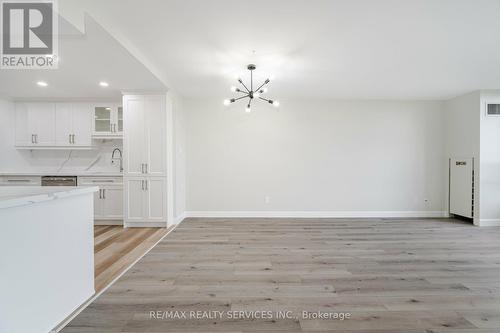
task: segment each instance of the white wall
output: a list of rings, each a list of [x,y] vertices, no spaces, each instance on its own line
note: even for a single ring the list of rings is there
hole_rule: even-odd
[[[500,103],[500,91],[481,91],[480,115],[481,123],[480,136],[480,154],[481,158],[480,169],[480,213],[480,225],[500,225],[500,116],[486,116],[486,103]]]
[[[354,102],[325,101],[321,102],[297,101],[283,101],[279,111],[264,103],[257,103],[250,115],[243,112],[243,103],[226,108],[217,100],[189,100],[184,103],[186,114],[187,184],[187,210],[189,215],[210,216],[440,216],[445,210],[445,180],[446,176],[444,150],[444,110],[442,102],[394,102],[376,101]]]
[[[117,147],[122,149],[122,142],[117,140],[104,142],[96,141],[97,150],[73,150],[70,157],[70,150],[19,150],[15,149],[15,113],[14,104],[3,97],[0,101],[0,172],[57,172],[60,168],[62,172],[84,171],[93,162],[98,159],[98,161],[89,171],[119,171],[119,164],[111,165],[111,154],[113,149]]]
[[[173,129],[174,133],[173,137],[174,179],[174,218],[177,224],[184,218],[186,207],[186,169],[185,146],[186,137],[185,118],[183,106],[183,98],[177,94],[174,94],[173,99]]]
[[[479,226],[480,206],[480,184],[479,180],[480,174],[480,161],[481,157],[480,150],[480,116],[479,112],[480,102],[480,93],[478,91],[457,97],[445,102],[446,118],[446,148],[445,152],[447,161],[450,158],[474,158],[475,181],[475,188],[474,223]],[[446,206],[448,210],[448,178],[446,178],[445,196]],[[448,177],[448,164],[446,164],[446,177]]]

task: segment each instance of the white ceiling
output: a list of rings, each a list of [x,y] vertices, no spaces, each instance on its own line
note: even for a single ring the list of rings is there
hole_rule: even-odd
[[[500,88],[500,0],[272,0],[215,0],[151,0],[145,1],[103,0],[66,0],[58,2],[62,15],[78,25],[85,10],[117,39],[164,83],[187,97],[225,97],[236,73],[243,72],[247,63],[257,63],[257,75],[275,74],[277,79],[270,85],[270,95],[279,97],[363,99],[444,99],[473,90]]]
[[[43,100],[47,99],[70,100],[74,99],[113,100],[120,100],[122,90],[166,90],[165,85],[157,78],[139,61],[133,56],[105,30],[87,16],[84,21],[85,33],[81,32],[64,19],[59,19],[59,52],[60,60],[58,69],[50,70],[0,70],[0,95],[11,97],[17,99]],[[48,87],[39,87],[35,82],[44,81],[48,83]],[[109,87],[103,88],[98,85],[101,80],[109,83]]]

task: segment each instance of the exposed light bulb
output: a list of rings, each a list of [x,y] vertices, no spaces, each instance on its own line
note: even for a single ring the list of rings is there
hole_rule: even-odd
[[[232,92],[236,92],[237,91],[237,87],[233,86],[232,85],[230,89]]]
[[[279,107],[280,104],[279,101],[276,100],[272,102],[273,106],[278,107]]]
[[[255,92],[253,95],[254,98],[259,98],[260,97],[260,93],[259,92]]]
[[[225,99],[223,102],[223,105],[228,106],[230,104],[230,100],[229,99]]]
[[[261,93],[267,93],[268,92],[268,88],[266,87],[265,87],[261,89]]]
[[[49,84],[44,81],[39,81],[38,80],[37,85],[43,87],[47,87],[48,85]]]
[[[247,105],[245,109],[245,112],[250,113],[251,111],[250,105]]]
[[[110,85],[106,82],[104,81],[100,81],[102,82],[99,82],[99,85],[102,87],[107,87]]]

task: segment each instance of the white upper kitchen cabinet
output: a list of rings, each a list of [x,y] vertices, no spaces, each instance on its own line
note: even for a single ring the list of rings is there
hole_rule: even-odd
[[[16,103],[16,146],[21,147],[48,147],[56,145],[55,124],[56,111],[55,110],[55,103],[49,103],[41,102],[39,103]]]
[[[124,112],[124,146],[125,158],[124,175],[131,176],[166,176],[167,144],[167,139],[166,135],[167,127],[167,110],[166,112],[167,103],[165,95],[126,95],[123,100]]]
[[[146,128],[146,146],[145,153],[146,173],[150,176],[166,176],[167,144],[166,132],[167,130],[166,122],[167,117],[166,106],[167,101],[165,96],[146,96],[145,100],[146,112],[145,122]]]
[[[56,103],[56,115],[55,119],[56,123],[56,146],[89,147],[92,145],[92,117],[91,119],[92,113],[91,105],[87,103]]]
[[[93,105],[93,131],[92,135],[96,138],[122,138],[123,134],[123,110],[122,106],[114,103],[100,103]]]
[[[145,170],[144,165],[146,156],[145,151],[147,144],[146,136],[145,113],[145,105],[143,96],[124,96],[124,143],[124,175],[133,176],[139,176],[143,174]]]

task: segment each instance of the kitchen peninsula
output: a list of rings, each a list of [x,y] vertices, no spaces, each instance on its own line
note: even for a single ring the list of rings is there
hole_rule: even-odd
[[[2,186],[0,190],[0,222],[3,228],[0,237],[0,267],[2,267],[0,290],[0,332],[49,332],[94,294],[94,257],[93,252],[94,240],[93,236],[94,216],[93,210],[94,192],[98,191],[99,187],[70,187]]]

